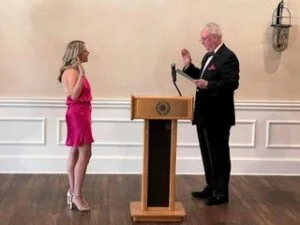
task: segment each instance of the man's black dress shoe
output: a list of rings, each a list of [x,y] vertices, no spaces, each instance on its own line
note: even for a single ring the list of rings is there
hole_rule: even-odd
[[[209,198],[212,197],[213,192],[212,191],[212,190],[206,188],[202,191],[198,192],[191,192],[191,195],[196,198],[203,199]]]
[[[208,205],[218,205],[228,203],[229,199],[228,200],[228,196],[213,196],[208,199],[207,200],[205,204]]]

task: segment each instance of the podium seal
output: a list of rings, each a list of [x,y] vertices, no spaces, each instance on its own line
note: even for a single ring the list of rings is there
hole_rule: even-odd
[[[165,101],[158,101],[156,105],[156,112],[160,115],[166,115],[170,112],[170,108],[171,108],[169,103]]]

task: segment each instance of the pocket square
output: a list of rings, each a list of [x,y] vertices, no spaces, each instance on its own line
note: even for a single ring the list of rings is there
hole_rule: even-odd
[[[216,68],[214,64],[213,64],[207,69],[211,71],[212,70],[216,70]]]

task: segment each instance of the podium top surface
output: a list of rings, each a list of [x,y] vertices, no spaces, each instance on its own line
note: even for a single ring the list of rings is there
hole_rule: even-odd
[[[190,120],[192,119],[193,105],[193,97],[189,96],[132,96],[131,101],[131,119],[156,119],[160,120],[165,119],[181,119]]]

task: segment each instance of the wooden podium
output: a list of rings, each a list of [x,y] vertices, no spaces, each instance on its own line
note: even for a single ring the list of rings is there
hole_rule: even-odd
[[[143,163],[143,169],[141,187],[141,202],[131,202],[130,207],[131,215],[134,222],[181,222],[185,214],[185,210],[180,202],[175,202],[176,157],[177,133],[177,120],[192,120],[193,97],[153,97],[149,96],[145,97],[136,96],[132,96],[131,103],[131,120],[136,119],[144,119],[144,140]]]

